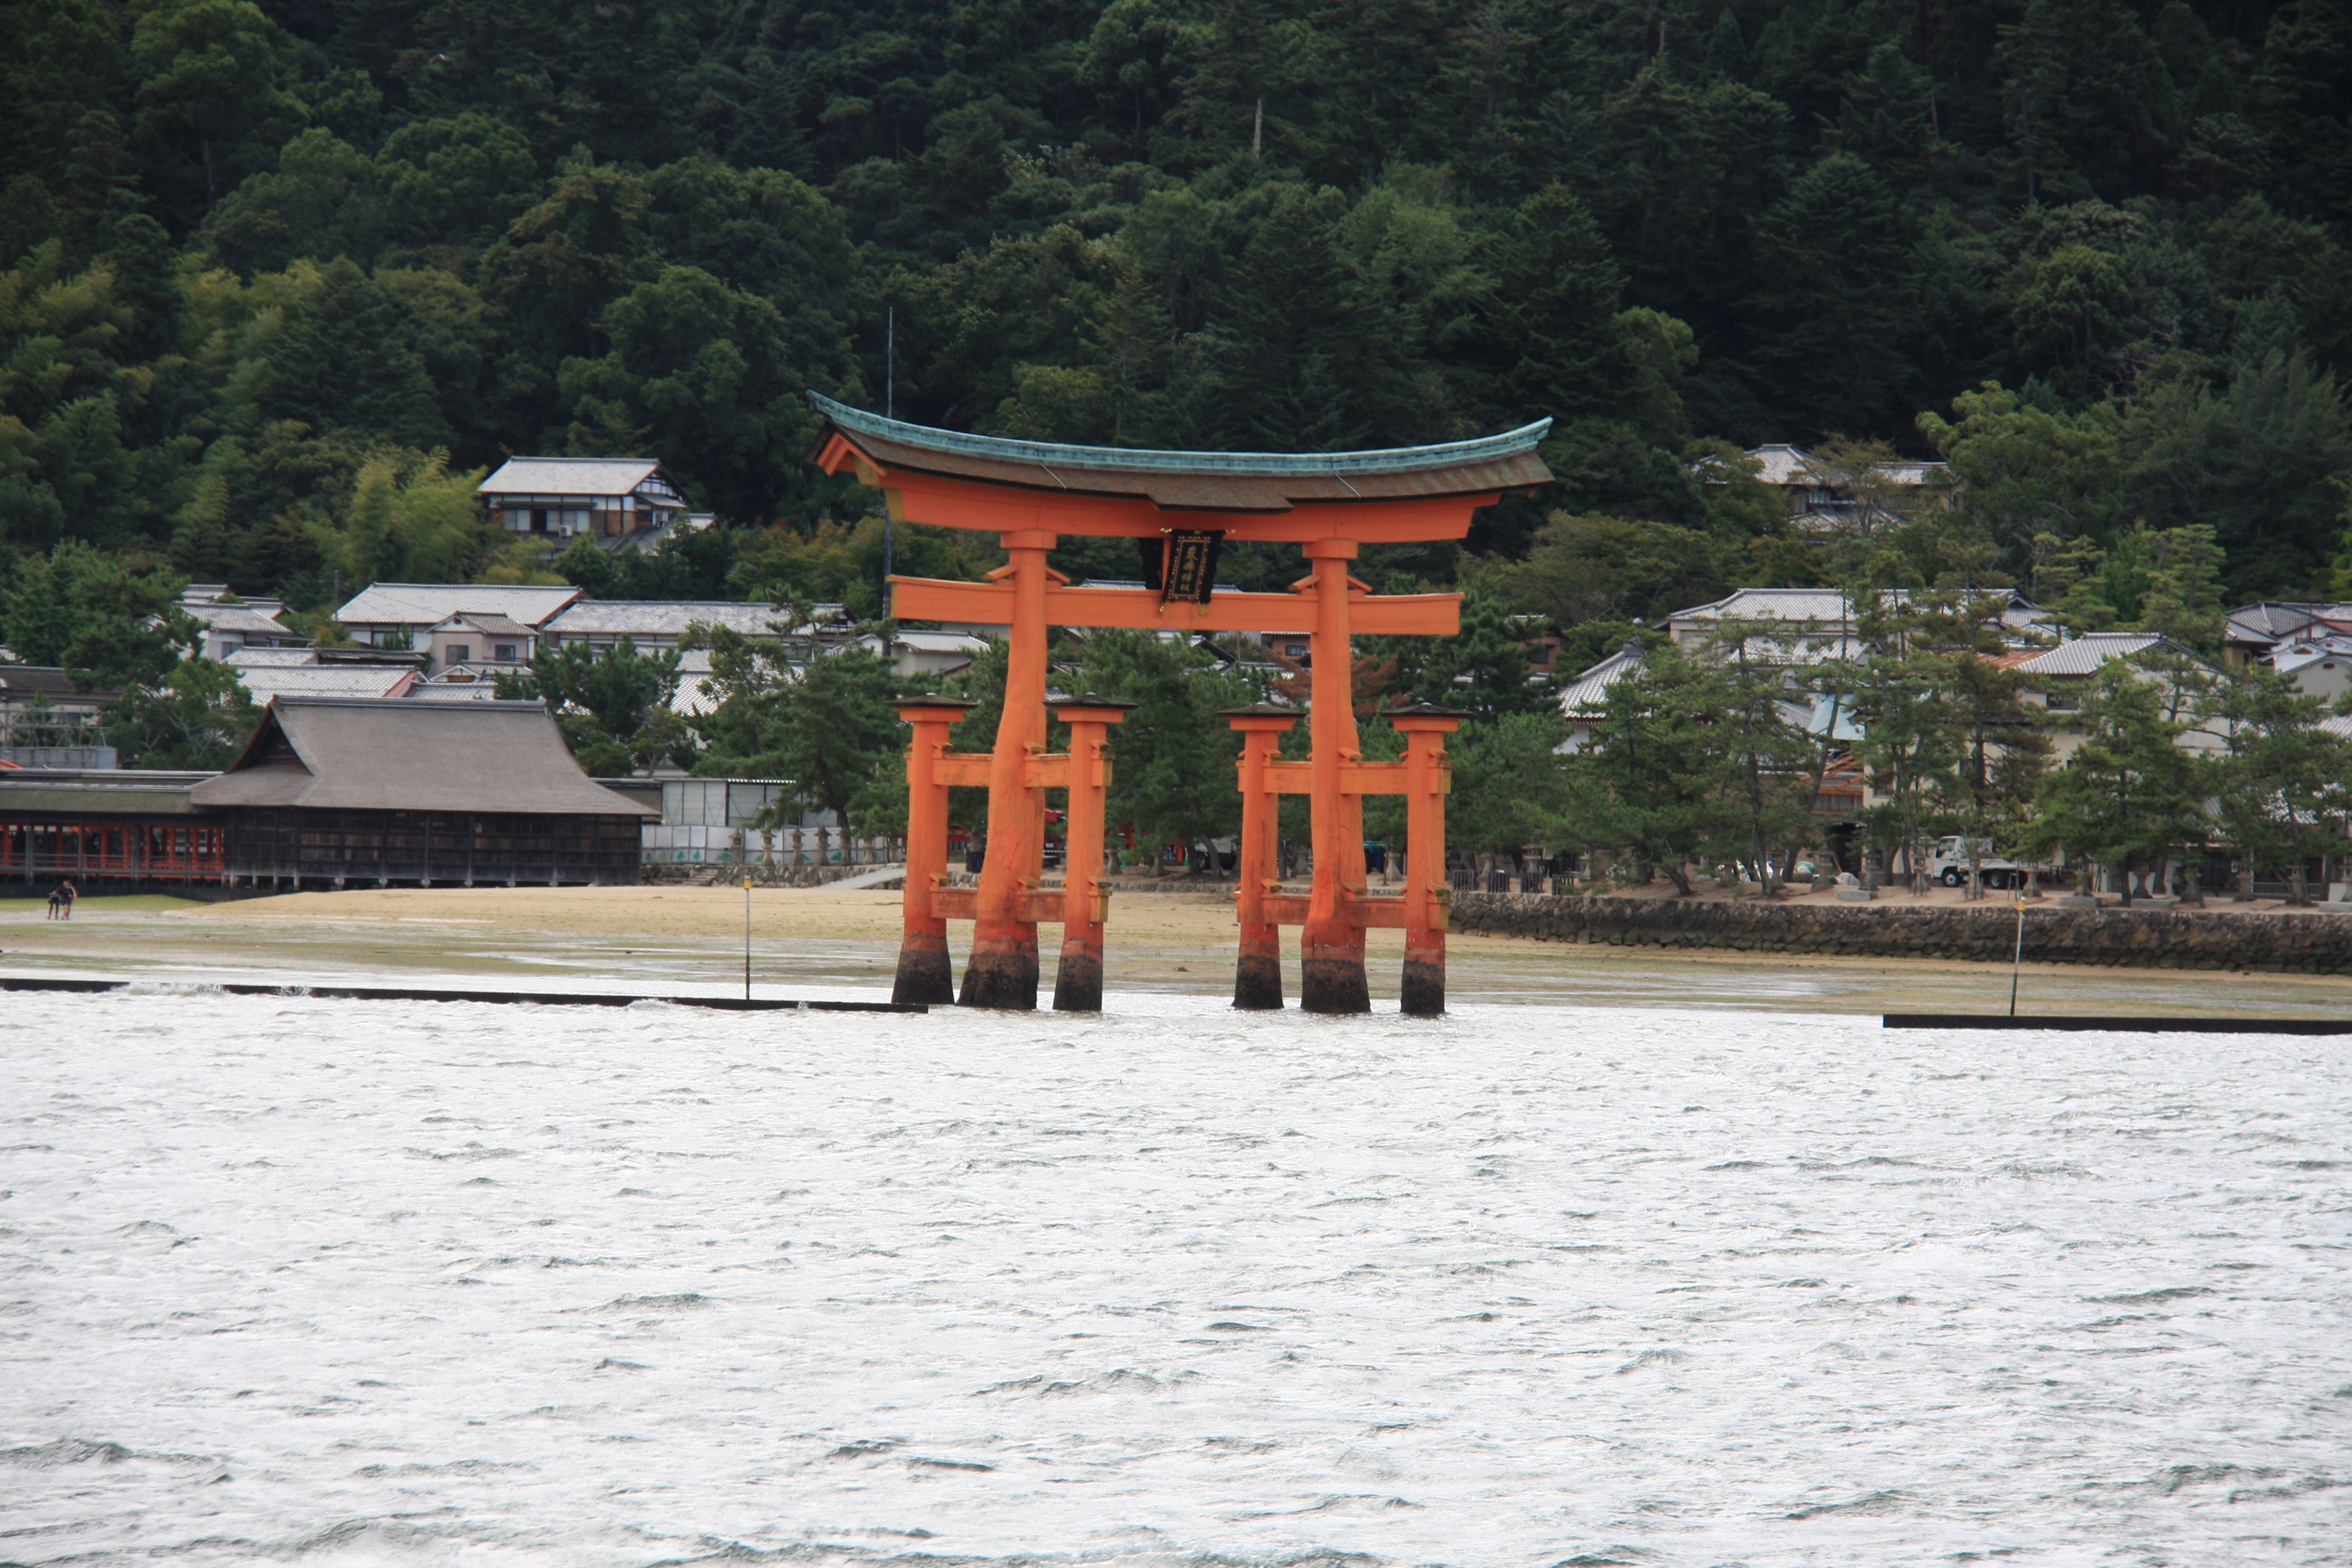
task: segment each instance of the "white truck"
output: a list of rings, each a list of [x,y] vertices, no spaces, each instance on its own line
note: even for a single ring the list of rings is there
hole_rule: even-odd
[[[2051,875],[2053,867],[2015,862],[2000,856],[1990,839],[1970,840],[1962,836],[1947,836],[1937,840],[1927,863],[1929,878],[1949,887],[1962,887],[1969,881],[1972,867],[1989,889],[2022,888],[2030,872]]]

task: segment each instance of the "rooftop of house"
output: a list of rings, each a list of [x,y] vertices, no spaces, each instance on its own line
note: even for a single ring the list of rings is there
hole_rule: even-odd
[[[1783,487],[1808,485],[1838,485],[1843,478],[1810,453],[1791,444],[1774,443],[1749,449],[1745,455],[1757,465],[1757,477],[1764,483]],[[1915,488],[1948,482],[1950,472],[1948,464],[1939,461],[1900,459],[1874,466],[1873,474],[1886,483]],[[1717,459],[1704,458],[1695,467],[1704,468]]]
[[[666,493],[675,493],[659,461],[646,458],[605,458],[532,456],[512,458],[481,483],[478,492],[486,496],[510,494],[593,497],[626,495],[649,479],[660,475]]]
[[[121,695],[117,689],[76,691],[69,673],[62,668],[25,665],[0,665],[0,700],[25,701],[40,695],[52,700],[69,700],[91,704]]]
[[[266,703],[278,697],[324,697],[385,698],[402,695],[417,679],[417,670],[411,665],[322,664],[312,663],[297,665],[268,664],[236,666],[239,681],[257,702]]]
[[[1675,612],[1668,617],[1668,625],[1727,621],[1787,621],[1805,626],[1844,628],[1853,621],[1850,600],[1839,590],[1818,588],[1743,588],[1718,601]],[[2009,591],[2009,603],[2001,619],[2014,632],[2049,626],[2051,618],[2021,595]],[[1886,601],[1891,605],[1906,605],[1912,596],[1906,590],[1890,590]]]
[[[466,611],[450,616],[434,626],[436,633],[470,629],[490,636],[512,637],[527,638],[538,635],[533,628],[500,613],[483,611]]]
[[[1559,697],[1562,711],[1571,719],[1598,717],[1604,710],[1608,689],[1620,679],[1642,668],[1644,653],[1638,643],[1629,643],[1561,687]]]
[[[1844,594],[1833,589],[1804,588],[1742,588],[1723,599],[1672,613],[1669,623],[1689,620],[1783,620],[1813,623],[1843,623],[1851,618],[1851,606]]]
[[[2276,647],[2270,655],[2270,667],[2282,673],[2288,673],[2314,663],[2352,660],[2352,635],[2333,635],[2323,637],[2300,637]]]
[[[2242,647],[2263,648],[2320,623],[2330,630],[2352,630],[2352,604],[2315,602],[2263,602],[2246,605],[2228,613],[2225,641]]]
[[[264,667],[295,667],[318,664],[317,649],[307,647],[259,647],[249,645],[227,651],[225,662],[238,669]]]
[[[893,634],[892,647],[920,652],[979,654],[986,651],[990,645],[988,639],[963,633],[940,631],[900,630]],[[866,638],[866,642],[872,643],[877,639]]]
[[[866,413],[811,392],[809,400],[827,422],[812,457],[824,452],[837,437],[884,468],[940,474],[1054,491],[1141,497],[1164,509],[1281,512],[1299,502],[1347,502],[1411,496],[1430,497],[1526,489],[1550,481],[1551,475],[1534,450],[1552,424],[1549,417],[1502,434],[1431,446],[1333,453],[1283,454],[1101,447],[1013,440],[920,426]]]
[[[278,636],[293,635],[277,617],[284,613],[284,601],[267,598],[238,599],[230,595],[226,584],[189,584],[177,602],[176,608],[212,631]]]
[[[478,612],[506,616],[527,626],[539,626],[583,595],[575,586],[534,586],[495,584],[449,584],[376,583],[348,600],[335,615],[344,626],[400,626],[430,627],[456,614]]]
[[[366,647],[262,647],[249,645],[227,651],[225,661],[234,668],[302,666],[387,666],[412,668],[423,665],[429,656],[422,652]]]
[[[579,768],[541,702],[347,700],[285,697],[271,702],[254,735],[230,768],[191,792],[197,805],[653,816],[656,814],[594,784]]]
[[[2158,634],[2126,632],[2092,632],[2015,662],[2014,668],[2033,677],[2086,677],[2094,674],[2105,664],[2113,659],[2130,657],[2161,647],[2169,648],[2187,658],[2196,658],[2191,650]]]
[[[696,622],[725,626],[747,636],[776,637],[776,624],[787,614],[767,604],[717,601],[611,601],[583,599],[571,605],[541,626],[550,637],[683,636],[689,625]]]

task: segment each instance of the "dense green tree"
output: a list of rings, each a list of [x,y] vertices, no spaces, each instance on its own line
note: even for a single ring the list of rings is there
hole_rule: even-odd
[[[824,656],[797,643],[747,638],[725,626],[705,627],[688,645],[710,650],[711,672],[704,689],[716,700],[697,724],[709,746],[696,771],[711,775],[780,778],[795,782],[798,792],[787,809],[769,808],[759,826],[778,826],[806,810],[837,810],[859,827],[851,811],[862,799],[874,800],[868,786],[899,742],[900,728],[890,705],[898,691],[888,660],[873,652],[855,648]]]
[[[1069,681],[1071,691],[1137,703],[1126,721],[1110,731],[1108,743],[1114,760],[1113,783],[1106,804],[1107,820],[1115,827],[1132,827],[1147,844],[1195,843],[1237,832],[1241,802],[1232,784],[1240,742],[1217,711],[1261,700],[1264,690],[1244,677],[1221,673],[1213,655],[1192,644],[1161,641],[1150,632],[1107,629],[1088,633]]]
[[[2322,728],[2323,700],[2297,690],[2292,678],[2255,666],[2239,679],[2217,684],[2202,705],[2200,717],[2226,738],[2212,796],[2214,826],[2241,863],[2236,899],[2252,899],[2254,883],[2265,868],[2287,869],[2291,901],[2301,905],[2310,898],[2304,869],[2305,858],[2330,853],[2337,845],[2326,832],[2327,818],[2339,801],[2351,760],[2343,738]]]
[[[2039,535],[2105,537],[2121,500],[2121,459],[2111,421],[2099,410],[2075,416],[2033,405],[1993,381],[1976,391],[1960,393],[1951,402],[1958,419],[1949,421],[1930,411],[1918,416],[1918,426],[1951,467],[1957,484],[1950,499],[1963,515],[1994,540],[2028,546]]]
[[[601,4],[57,0],[0,17],[0,123],[13,150],[0,212],[0,566],[69,537],[320,607],[344,571],[322,542],[372,456],[447,449],[453,472],[532,452],[654,450],[728,526],[630,564],[613,591],[764,592],[771,522],[803,532],[873,503],[802,463],[807,386],[948,426],[1041,439],[1301,450],[1450,439],[1549,415],[1554,486],[1487,510],[1465,543],[1474,576],[1538,556],[1549,512],[1639,531],[1683,530],[1709,542],[1635,582],[1611,564],[1593,628],[1697,599],[1675,584],[1824,581],[1846,570],[1721,478],[1723,448],[1840,434],[1956,464],[1960,507],[1899,550],[1917,578],[2030,579],[2064,553],[2107,552],[2074,587],[2136,620],[2118,531],[2212,528],[2231,594],[2323,594],[2348,454],[2334,374],[2352,361],[2352,18],[2340,0],[2284,7],[2055,0],[1909,9],[1825,0],[1775,6],[1520,0],[1058,0],[948,7],[885,0],[861,9],[668,0],[649,11]],[[1230,551],[1234,584],[1279,588],[1297,570],[1283,550]],[[1382,574],[1446,583],[1456,553],[1440,547],[1382,561]],[[469,568],[507,581],[546,574],[550,563],[507,543]],[[879,610],[878,560],[830,595]]]
[[[107,744],[115,748],[120,767],[217,771],[226,768],[238,754],[258,723],[260,713],[233,667],[206,658],[197,657],[179,660],[153,684],[133,686],[105,708],[101,724]]]
[[[2352,471],[2352,419],[2332,375],[2315,374],[2305,357],[2272,351],[2256,363],[2237,363],[2226,388],[2217,393],[2200,380],[2182,376],[2128,406],[2122,424],[2126,494],[2139,513],[2158,527],[2210,526],[2227,554],[2231,587],[2241,595],[2278,595],[2313,579],[2332,543],[2338,477]]]
[[[1791,183],[1787,194],[1755,221],[1752,358],[1783,401],[1803,421],[1803,437],[1885,428],[1910,402],[1916,314],[1910,254],[1894,196],[1872,168],[1851,153],[1834,152]]]
[[[1542,711],[1521,711],[1466,723],[1448,742],[1454,791],[1447,798],[1446,837],[1449,847],[1469,853],[1518,855],[1530,842],[1549,847],[1572,829],[1575,809],[1571,779],[1556,753],[1566,734],[1557,709]]]
[[[583,769],[593,775],[622,775],[685,750],[685,736],[670,710],[679,681],[680,651],[675,648],[640,655],[632,637],[624,636],[612,647],[599,651],[580,641],[538,648],[527,675],[500,675],[497,693],[502,699],[537,698],[546,703]]]
[[[65,668],[79,689],[118,689],[160,683],[196,639],[197,628],[175,605],[185,581],[163,569],[145,569],[128,558],[108,555],[81,542],[68,540],[46,555],[18,559],[0,594],[0,626],[10,651],[23,663]]]
[[[1685,898],[1692,892],[1687,867],[1702,857],[1729,822],[1723,792],[1724,766],[1714,729],[1723,710],[1719,683],[1713,669],[1664,642],[1650,650],[1642,668],[1610,687],[1602,720],[1593,727],[1592,742],[1571,763],[1577,791],[1570,820],[1578,838],[1591,846],[1630,848],[1641,880],[1662,870]]]
[[[2063,765],[2045,773],[2036,793],[2034,813],[2020,832],[2023,847],[2039,858],[2063,855],[2112,867],[2119,876],[2125,905],[2132,901],[2134,872],[2150,873],[2186,846],[2204,842],[2212,782],[2206,760],[2179,743],[2190,721],[2169,715],[2165,686],[2126,660],[2115,659],[2102,666],[2074,722],[2083,738]]]
[[[250,0],[166,0],[141,13],[130,40],[131,68],[137,79],[135,136],[150,160],[159,195],[186,222],[196,220],[249,170],[265,165],[270,149],[303,119],[302,106],[288,89],[294,67],[292,41]]]

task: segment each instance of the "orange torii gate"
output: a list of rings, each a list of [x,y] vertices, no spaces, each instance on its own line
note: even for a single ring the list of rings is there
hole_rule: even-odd
[[[998,532],[1009,559],[982,584],[893,576],[895,616],[1008,626],[1009,657],[1003,715],[991,753],[950,753],[946,736],[965,705],[925,699],[900,707],[910,726],[908,863],[896,1000],[942,1004],[954,998],[945,939],[950,918],[976,922],[961,1003],[1026,1010],[1037,1003],[1038,923],[1062,921],[1066,935],[1054,1005],[1064,1010],[1099,1010],[1105,895],[1099,884],[1108,733],[1127,706],[1082,697],[1055,707],[1073,731],[1072,752],[1047,755],[1046,643],[1052,626],[1197,631],[1310,631],[1310,760],[1282,763],[1271,755],[1291,712],[1258,710],[1230,716],[1244,739],[1238,1006],[1281,1006],[1277,927],[1301,925],[1302,1005],[1327,1014],[1369,1011],[1363,935],[1369,925],[1407,930],[1405,1011],[1444,1010],[1444,737],[1458,721],[1439,710],[1406,710],[1391,717],[1409,741],[1404,762],[1364,763],[1352,707],[1352,635],[1454,635],[1459,595],[1375,595],[1348,572],[1361,545],[1462,538],[1475,509],[1551,478],[1533,451],[1549,420],[1491,437],[1424,447],[1301,456],[1130,450],[1014,441],[931,428],[869,415],[811,393],[825,421],[812,458],[883,492],[894,520]],[[1360,803],[1365,793],[1407,795],[1411,833],[1404,898],[1367,897]],[[1065,534],[1145,541],[1148,588],[1077,588],[1046,565],[1046,554]],[[1213,591],[1215,551],[1227,540],[1299,543],[1311,574],[1281,595]],[[949,785],[988,787],[987,851],[978,889],[944,888]],[[1314,879],[1306,897],[1279,895],[1272,879],[1273,812],[1284,792],[1310,797]],[[1045,789],[1070,791],[1066,888],[1042,891]]]

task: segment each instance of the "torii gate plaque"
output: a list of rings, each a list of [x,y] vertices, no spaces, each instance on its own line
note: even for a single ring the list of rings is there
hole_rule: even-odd
[[[894,520],[998,532],[1010,559],[982,584],[893,577],[897,616],[1009,626],[1008,681],[994,750],[984,756],[945,751],[956,705],[910,702],[908,870],[896,1000],[939,1004],[953,1000],[944,922],[975,921],[962,1005],[1030,1010],[1037,1001],[1039,921],[1063,921],[1065,942],[1055,1006],[1098,1011],[1105,899],[1098,888],[1106,737],[1121,707],[1082,698],[1063,706],[1075,735],[1073,754],[1046,755],[1046,641],[1052,626],[1201,631],[1310,631],[1312,752],[1307,763],[1273,762],[1274,732],[1241,715],[1245,820],[1237,1005],[1282,1005],[1274,928],[1301,924],[1302,1005],[1325,1014],[1369,1011],[1363,931],[1373,924],[1407,929],[1405,1012],[1443,1011],[1443,741],[1455,716],[1411,709],[1395,717],[1410,745],[1404,763],[1364,764],[1352,707],[1352,635],[1454,635],[1459,595],[1375,595],[1348,573],[1361,545],[1462,538],[1475,509],[1551,479],[1534,451],[1549,419],[1496,437],[1425,447],[1295,456],[1098,448],[1007,440],[931,428],[866,414],[811,393],[825,422],[812,458],[883,491]],[[1047,568],[1045,555],[1064,534],[1164,541],[1158,589],[1078,589]],[[1364,793],[1407,794],[1412,830],[1404,899],[1367,898],[1360,805]],[[1300,543],[1311,574],[1281,595],[1211,591],[1218,540]],[[1271,840],[1271,807],[1279,793],[1307,793],[1312,802],[1313,891],[1286,899],[1272,887],[1270,861],[1248,847]],[[988,850],[978,889],[944,888],[947,785],[989,787]],[[1066,888],[1041,892],[1045,789],[1071,791]]]

